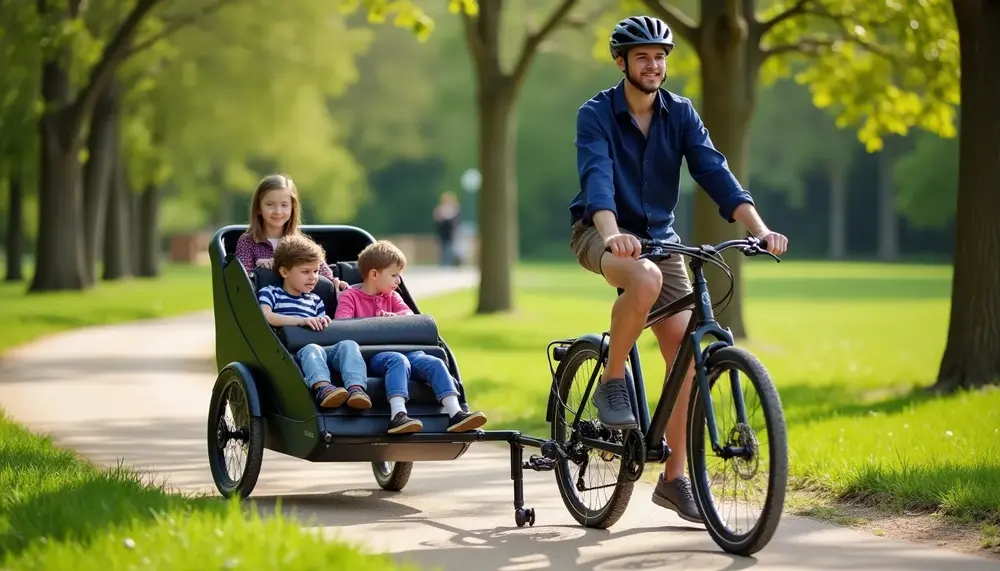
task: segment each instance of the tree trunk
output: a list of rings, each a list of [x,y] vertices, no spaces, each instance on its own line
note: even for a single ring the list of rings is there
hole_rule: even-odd
[[[745,187],[748,181],[748,137],[750,120],[754,109],[759,60],[757,48],[748,45],[744,14],[729,14],[724,2],[706,0],[701,3],[702,23],[699,50],[702,88],[702,104],[699,112],[715,147],[726,156],[730,170]],[[746,229],[738,223],[731,224],[719,216],[717,205],[704,190],[694,193],[692,240],[694,244],[712,244],[746,235]],[[734,291],[727,307],[715,316],[739,339],[748,335],[744,320],[742,301],[742,254],[730,249],[723,255],[734,276]],[[713,265],[705,264],[705,273],[713,303],[721,302],[729,287],[729,278]]]
[[[145,188],[137,200],[137,211],[132,215],[137,227],[137,252],[138,260],[135,272],[140,277],[157,277],[159,273],[159,233],[158,222],[159,188],[154,184],[148,182]]]
[[[107,204],[108,208],[107,215],[106,234],[104,240],[103,274],[102,279],[110,281],[122,279],[130,276],[132,267],[131,252],[131,240],[132,234],[130,225],[129,206],[130,192],[122,158],[120,152],[120,140],[116,140],[114,146],[114,170]]]
[[[114,167],[113,145],[118,133],[118,90],[116,82],[112,81],[98,96],[92,115],[87,145],[88,151],[88,160],[84,167],[83,190],[85,245],[85,267],[88,283],[93,283],[95,268],[103,237],[109,189]]]
[[[835,260],[843,260],[846,256],[846,226],[847,170],[840,164],[832,163],[828,165],[829,189],[829,214],[828,257]]]
[[[885,145],[878,155],[878,173],[877,190],[879,198],[878,203],[879,212],[878,219],[878,258],[883,261],[895,261],[899,259],[898,231],[898,218],[895,205],[895,192],[893,174],[893,166],[896,153],[892,142],[886,140]]]
[[[479,107],[479,163],[482,173],[482,183],[478,215],[480,234],[480,250],[479,254],[480,276],[477,314],[486,314],[511,310],[514,304],[512,283],[513,279],[512,271],[518,260],[517,197],[514,161],[514,115],[509,90],[499,81],[487,81],[480,82]]]
[[[23,281],[23,254],[24,246],[23,201],[23,182],[20,171],[15,165],[8,176],[9,188],[9,198],[7,232],[5,244],[6,271],[5,281],[10,282]]]
[[[78,133],[73,132],[70,102],[70,79],[62,61],[52,58],[43,64],[42,77],[42,97],[47,104],[64,110],[45,114],[39,121],[40,149],[40,173],[38,231],[36,269],[29,291],[34,292],[66,290],[84,290],[87,286],[81,208],[81,167],[79,159],[81,143]]]
[[[1000,59],[1000,5],[992,0],[955,0],[953,4],[960,36],[961,80],[959,171],[952,301],[947,341],[934,391],[949,392],[961,388],[971,388],[1000,382],[1000,282],[1000,226],[995,219],[1000,208],[1000,195],[996,191],[996,181],[1000,175],[1000,116],[994,112],[996,95],[1000,89],[1000,79],[995,72],[995,62]]]
[[[142,21],[159,0],[138,0],[102,50],[99,58],[87,75],[84,85],[73,99],[68,70],[76,55],[70,42],[58,42],[59,48],[47,54],[43,61],[41,98],[45,105],[45,113],[39,122],[41,139],[39,201],[39,227],[35,276],[28,291],[81,290],[88,286],[85,264],[85,237],[82,205],[80,151],[82,146],[81,133],[86,119],[93,110],[97,95],[104,85],[113,78],[114,72],[128,56],[128,49]],[[37,13],[54,30],[78,17],[85,3],[81,0],[50,3],[46,0],[36,0]]]

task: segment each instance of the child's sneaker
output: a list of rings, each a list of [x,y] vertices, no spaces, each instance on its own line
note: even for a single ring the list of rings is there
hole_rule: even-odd
[[[482,427],[487,421],[487,417],[481,412],[468,412],[460,411],[450,418],[450,422],[448,428],[448,432],[463,432],[472,430]]]
[[[398,412],[391,420],[389,424],[388,433],[393,434],[397,434],[417,432],[422,430],[423,426],[422,422],[417,419],[413,419],[408,416],[406,412]]]
[[[369,397],[361,387],[357,386],[353,386],[347,391],[349,395],[346,400],[348,406],[355,409],[371,409],[372,403]]]
[[[316,400],[320,407],[327,408],[335,408],[341,406],[347,399],[348,395],[348,391],[341,387],[338,387],[331,384],[326,384],[317,390],[315,396]]]

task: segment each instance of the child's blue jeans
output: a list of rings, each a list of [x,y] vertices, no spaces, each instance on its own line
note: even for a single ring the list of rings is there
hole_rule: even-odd
[[[370,365],[373,376],[384,376],[385,382],[386,398],[398,396],[408,400],[408,382],[412,372],[414,378],[429,383],[439,402],[448,396],[459,396],[456,385],[443,360],[418,350],[404,354],[397,352],[382,352],[375,355],[371,358]]]
[[[339,372],[347,389],[357,385],[363,389],[367,389],[367,369],[358,344],[352,340],[346,340],[327,347],[322,347],[317,344],[306,345],[297,352],[296,357],[301,367],[306,384],[311,387],[318,382],[331,382],[331,370]]]

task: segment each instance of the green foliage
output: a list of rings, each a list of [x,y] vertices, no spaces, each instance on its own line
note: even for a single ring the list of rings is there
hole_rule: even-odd
[[[929,133],[921,133],[917,136],[915,149],[895,162],[893,177],[897,195],[897,208],[913,226],[923,228],[941,228],[953,219],[956,209],[958,178],[958,140],[954,138],[942,138]]]
[[[421,43],[427,41],[435,26],[434,20],[413,0],[341,0],[342,11],[346,14],[352,13],[362,6],[365,10],[370,23],[384,23],[391,14],[395,16],[393,25],[411,30]],[[457,14],[461,11],[471,15],[478,13],[478,0],[448,0],[448,9],[452,14]]]
[[[367,48],[372,33],[348,27],[341,16],[325,0],[299,0],[281,5],[260,2],[239,2],[226,7],[201,25],[184,29],[169,40],[173,49],[157,58],[135,58],[126,72],[132,79],[133,129],[126,129],[133,185],[162,182],[167,175],[186,203],[194,196],[211,206],[223,191],[250,194],[260,177],[271,171],[288,172],[296,181],[302,195],[327,222],[349,219],[363,191],[361,168],[343,145],[346,134],[331,114],[327,102],[343,93],[359,76],[353,58]]]
[[[763,40],[765,47],[799,45],[799,51],[788,52],[790,62],[807,58],[807,67],[794,75],[797,81],[810,85],[815,106],[835,112],[839,128],[857,127],[859,139],[869,152],[882,149],[882,137],[887,134],[905,135],[913,126],[948,138],[955,135],[955,107],[959,102],[959,62],[958,35],[950,0],[889,0],[877,3],[864,0],[808,0],[805,5],[808,13],[787,19],[770,30]],[[792,6],[794,0],[773,7],[762,15],[765,19]],[[773,73],[790,72],[790,66],[773,68]]]
[[[36,155],[37,137],[36,122],[42,110],[38,100],[41,63],[40,51],[36,48],[41,42],[41,27],[32,4],[23,2],[2,2],[0,6],[0,64],[0,177],[4,176],[14,166],[27,178],[32,178],[37,169],[34,159]]]

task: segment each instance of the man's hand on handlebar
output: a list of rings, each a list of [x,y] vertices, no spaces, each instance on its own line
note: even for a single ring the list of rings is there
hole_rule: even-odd
[[[624,233],[620,233],[607,237],[604,241],[606,251],[617,257],[631,257],[634,259],[638,259],[642,252],[642,246],[638,238],[633,235]]]
[[[767,251],[778,257],[787,251],[788,241],[787,237],[781,234],[774,232],[766,232],[756,238],[766,247]]]

